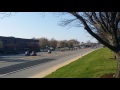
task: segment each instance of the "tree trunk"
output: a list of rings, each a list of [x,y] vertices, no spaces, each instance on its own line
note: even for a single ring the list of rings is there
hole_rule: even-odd
[[[118,78],[120,78],[120,52],[119,52],[117,53],[116,54],[117,65],[117,69],[116,72],[113,77]]]
[[[113,52],[113,57],[116,61],[117,57],[116,59],[116,54],[117,53]]]

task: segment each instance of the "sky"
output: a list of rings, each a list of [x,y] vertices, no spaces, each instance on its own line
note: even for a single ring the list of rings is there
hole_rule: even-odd
[[[35,38],[39,38],[44,37],[50,40],[52,38],[56,39],[57,40],[65,40],[76,39],[81,42],[86,42],[90,40],[92,42],[96,42],[97,40],[93,38],[85,31],[83,27],[74,27],[66,26],[68,27],[63,27],[59,25],[62,20],[72,18],[72,16],[68,15],[61,15],[51,12],[12,12],[12,15],[9,17],[5,17],[2,19],[0,19],[0,36],[11,36],[19,38],[25,38],[30,39],[34,37]]]

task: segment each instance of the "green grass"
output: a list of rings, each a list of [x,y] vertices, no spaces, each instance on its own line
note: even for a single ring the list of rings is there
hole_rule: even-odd
[[[102,75],[106,74],[115,73],[116,69],[116,60],[112,59],[113,57],[112,53],[109,49],[105,48],[104,48],[94,51],[91,53],[67,65],[60,68],[54,72],[49,75],[43,78],[98,78]]]

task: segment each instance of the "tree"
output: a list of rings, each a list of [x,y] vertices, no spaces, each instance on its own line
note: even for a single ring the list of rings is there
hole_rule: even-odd
[[[66,40],[62,40],[63,44],[62,42],[63,46],[64,47],[68,47],[68,41]]]
[[[68,40],[61,40],[63,41],[58,41],[57,43],[57,47],[63,48],[68,46],[67,41]]]
[[[91,44],[93,43],[89,40],[85,43],[89,46],[93,45]]]
[[[78,47],[79,45],[79,41],[75,40],[76,39],[72,39],[67,42],[68,43],[68,47],[71,48]]]
[[[74,46],[73,47],[73,43],[70,39],[68,42],[68,46],[69,48],[73,48]]]
[[[44,49],[43,50],[49,46],[49,42],[47,38],[46,38],[43,37],[39,39],[39,44],[40,48]]]
[[[57,39],[56,41],[53,37],[49,42],[50,46],[54,48],[58,47],[57,46]]]
[[[61,48],[61,41],[57,41],[57,48]]]
[[[12,13],[14,12],[0,12],[0,19],[2,19],[6,17],[14,16],[14,14],[18,13],[16,12]]]
[[[120,12],[66,12],[69,13],[72,17],[73,15],[73,18],[68,20],[65,20],[60,24],[65,26],[70,24],[71,22],[78,21],[76,22],[77,26],[81,26],[82,25],[87,32],[95,38],[101,43],[107,47],[115,53],[117,61],[117,70],[115,74],[114,73],[114,77],[119,78],[120,78],[120,38],[119,40],[120,34],[117,33],[120,32]]]

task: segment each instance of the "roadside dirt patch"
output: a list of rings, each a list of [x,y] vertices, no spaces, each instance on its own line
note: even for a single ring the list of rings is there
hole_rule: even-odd
[[[113,77],[114,73],[111,74],[106,74],[102,76],[99,77],[101,78],[115,78]]]

